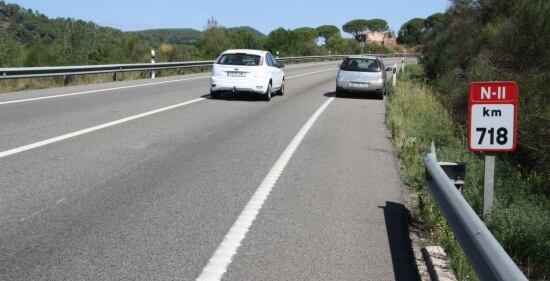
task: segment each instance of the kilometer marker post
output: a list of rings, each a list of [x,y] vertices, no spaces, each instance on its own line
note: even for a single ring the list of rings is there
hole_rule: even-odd
[[[517,122],[518,100],[518,86],[516,82],[508,81],[485,81],[471,83],[469,89],[468,112],[468,147],[470,151],[486,153],[485,160],[484,197],[483,217],[486,221],[490,220],[493,207],[494,191],[495,152],[511,152],[515,150],[517,145]]]
[[[496,156],[492,153],[485,153],[484,180],[484,189],[483,214],[483,218],[489,221],[492,213],[493,208],[494,194],[494,180],[495,164],[495,160]]]
[[[156,63],[155,59],[156,57],[156,53],[154,49],[151,49],[151,64],[155,64]],[[153,70],[151,70],[151,77],[152,79],[156,78],[156,72],[153,68]]]

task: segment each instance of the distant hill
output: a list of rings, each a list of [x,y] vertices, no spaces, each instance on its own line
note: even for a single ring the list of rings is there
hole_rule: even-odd
[[[177,44],[193,44],[198,39],[201,34],[201,32],[197,30],[189,28],[175,28],[171,29],[154,29],[137,31],[127,32],[124,33],[132,35],[137,35],[140,40],[147,41],[154,45],[157,45],[162,43]]]
[[[129,32],[125,32],[126,34],[131,35],[136,35],[141,40],[146,41],[153,45],[158,45],[163,43],[167,43],[177,45],[189,45],[195,43],[200,36],[202,32],[191,28],[169,28],[167,29],[155,29],[136,31]],[[256,36],[261,37],[265,37],[266,35],[255,29],[251,27],[247,26],[242,26],[238,27],[232,27],[227,29],[231,31],[238,30],[243,30],[247,31]]]
[[[92,22],[85,21],[66,18],[58,18],[52,19],[36,11],[30,9],[26,9],[16,4],[8,4],[0,0],[0,32],[6,34],[12,39],[20,43],[27,44],[31,44],[39,40],[47,42],[52,42],[66,35],[66,28],[77,25],[82,30],[86,32],[91,32],[95,34],[108,33],[122,33],[118,30],[113,28],[100,26]]]
[[[249,26],[239,26],[241,27],[237,27],[227,28],[230,30],[239,30],[239,29],[248,31],[257,36],[262,37],[266,37],[266,35],[259,31]]]

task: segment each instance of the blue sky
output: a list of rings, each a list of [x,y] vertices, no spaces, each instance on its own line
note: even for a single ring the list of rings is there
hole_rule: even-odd
[[[303,1],[293,0],[263,1],[245,0],[221,1],[213,0],[207,1],[159,0],[8,0],[5,2],[18,4],[28,9],[36,10],[50,17],[68,17],[92,21],[104,26],[114,27],[125,31],[158,28],[179,28],[188,27],[202,30],[208,18],[214,16],[221,25],[229,27],[248,25],[253,27],[266,34],[279,27],[294,28],[306,26],[315,27],[325,24],[331,24],[340,27],[350,19],[361,18],[367,19],[376,18],[385,19],[396,33],[402,24],[410,19],[417,17],[426,17],[437,12],[444,12],[449,4],[449,0],[330,0]]]

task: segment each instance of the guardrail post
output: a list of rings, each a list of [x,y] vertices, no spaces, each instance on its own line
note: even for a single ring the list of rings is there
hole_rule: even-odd
[[[117,81],[117,72],[114,72],[112,77],[112,81],[115,82]]]
[[[69,84],[69,79],[70,79],[69,77],[71,76],[67,75],[64,75],[63,78],[63,85],[66,86]]]
[[[466,163],[462,162],[438,162],[439,166],[441,167],[448,177],[453,183],[457,189],[458,189],[461,193],[465,183],[466,167]]]

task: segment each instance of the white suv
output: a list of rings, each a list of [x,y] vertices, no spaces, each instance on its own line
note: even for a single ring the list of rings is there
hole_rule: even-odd
[[[251,92],[261,94],[264,100],[269,101],[274,93],[284,95],[284,72],[280,69],[285,66],[277,61],[273,55],[266,51],[241,49],[226,51],[219,56],[213,65],[210,92],[212,98],[219,98],[222,92]]]

